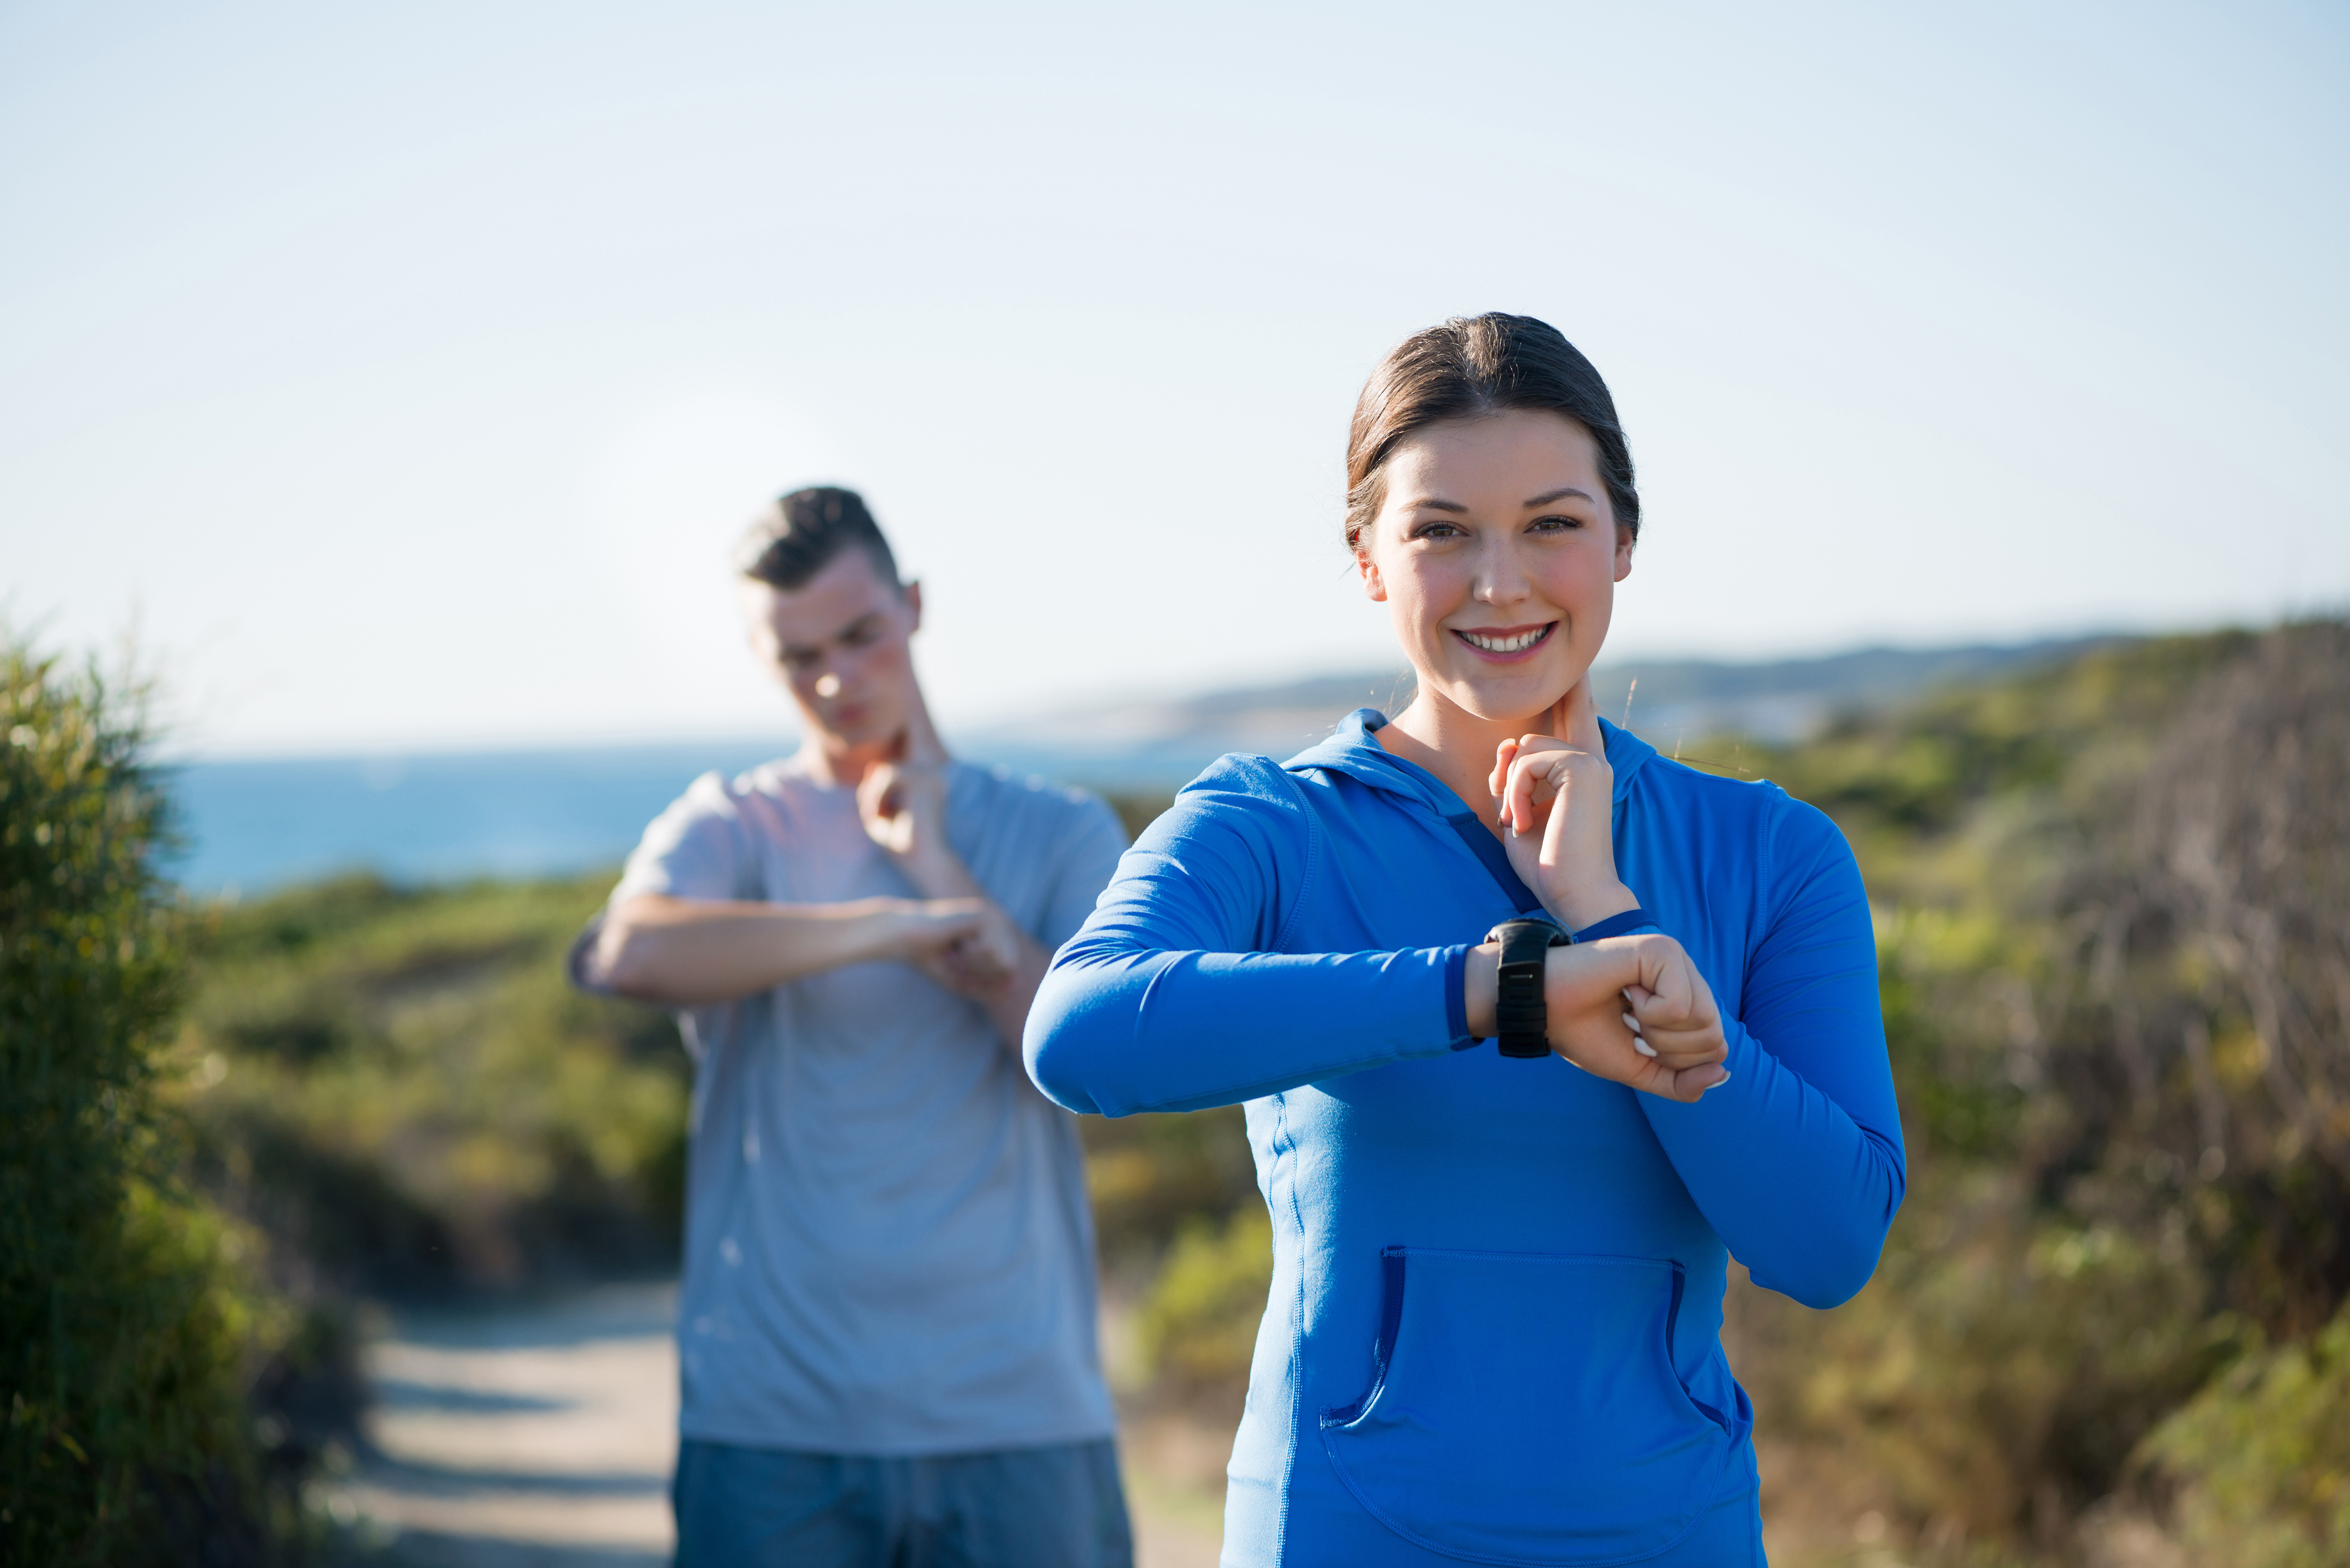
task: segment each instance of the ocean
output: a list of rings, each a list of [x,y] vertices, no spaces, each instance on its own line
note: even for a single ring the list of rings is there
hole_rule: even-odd
[[[562,875],[619,865],[650,820],[702,772],[737,773],[791,748],[792,739],[735,741],[381,757],[186,763],[175,774],[185,850],[174,870],[197,895],[248,894],[342,871],[370,870],[404,884]],[[1344,713],[1366,703],[1393,712],[1410,698],[1409,672],[1367,670],[1178,698],[1107,701],[948,737],[957,756],[1089,787],[1166,795],[1227,751],[1287,757],[1325,735]],[[1917,649],[1874,649],[1779,662],[1636,661],[1593,671],[1599,711],[1670,753],[1710,736],[1796,740],[1835,713],[1905,701],[1919,692],[2067,658],[2117,639],[2097,636],[2016,645]]]
[[[183,763],[171,771],[183,853],[170,867],[186,888],[203,897],[247,895],[339,872],[369,870],[406,884],[564,875],[619,864],[649,821],[704,771],[736,773],[789,748],[789,743],[737,742],[702,745],[662,744],[497,753]]]
[[[202,897],[242,897],[342,872],[370,871],[404,885],[559,876],[619,866],[650,821],[702,773],[715,770],[730,776],[793,749],[784,740],[359,757],[184,762],[170,770],[183,850],[167,867],[186,888]],[[1144,787],[1132,770],[1032,746],[1000,745],[957,754],[1076,783]],[[1148,785],[1170,789],[1217,753],[1197,758],[1189,752],[1152,771]]]

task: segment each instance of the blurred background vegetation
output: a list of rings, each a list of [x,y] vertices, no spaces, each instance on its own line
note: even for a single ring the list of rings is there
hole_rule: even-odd
[[[2270,631],[2122,642],[1836,722],[1800,745],[1717,736],[1682,748],[1685,762],[1777,783],[1831,813],[1857,848],[1877,911],[1887,1020],[1911,1154],[1911,1187],[1876,1280],[1853,1304],[1822,1314],[1734,1281],[1726,1344],[1757,1405],[1773,1551],[1779,1563],[2313,1565],[2350,1562],[2350,627],[2324,620]],[[498,1291],[674,1266],[688,1067],[665,1016],[570,992],[559,960],[609,878],[414,889],[349,877],[238,905],[186,906],[155,877],[169,824],[130,708],[93,675],[63,673],[20,648],[8,654],[0,898],[0,1069],[7,1073],[0,1282],[8,1416],[4,1537],[25,1561],[264,1561],[315,1547],[302,1490],[350,1430],[347,1302]],[[1133,1415],[1215,1428],[1235,1417],[1268,1272],[1268,1232],[1237,1110],[1083,1123],[1114,1325],[1112,1367]],[[1166,802],[1119,798],[1132,829]]]

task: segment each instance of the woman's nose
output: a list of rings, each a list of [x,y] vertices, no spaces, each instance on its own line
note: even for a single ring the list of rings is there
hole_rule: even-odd
[[[1528,578],[1518,559],[1516,552],[1507,541],[1495,541],[1488,544],[1481,553],[1476,576],[1475,597],[1484,602],[1501,605],[1527,596]]]

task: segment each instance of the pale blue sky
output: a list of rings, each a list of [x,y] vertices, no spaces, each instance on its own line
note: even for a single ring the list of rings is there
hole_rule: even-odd
[[[57,642],[100,642],[131,623],[171,682],[182,740],[213,751],[311,750],[744,732],[779,715],[742,648],[721,563],[726,541],[764,497],[818,478],[862,486],[931,595],[923,668],[951,727],[1095,692],[1260,680],[1391,659],[1382,612],[1361,602],[1336,539],[1344,423],[1364,372],[1402,334],[1451,313],[1505,307],[1553,320],[1611,379],[1640,464],[1648,529],[1611,649],[1736,655],[2253,618],[2350,600],[2350,10],[2334,5],[1022,6],[56,5],[16,1],[0,19],[0,598]]]

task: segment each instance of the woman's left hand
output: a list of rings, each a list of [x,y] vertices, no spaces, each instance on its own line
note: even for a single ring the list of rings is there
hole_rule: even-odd
[[[1554,735],[1532,734],[1500,743],[1490,784],[1503,840],[1511,866],[1551,915],[1571,932],[1639,905],[1617,875],[1612,846],[1612,775],[1586,675],[1553,711]]]

